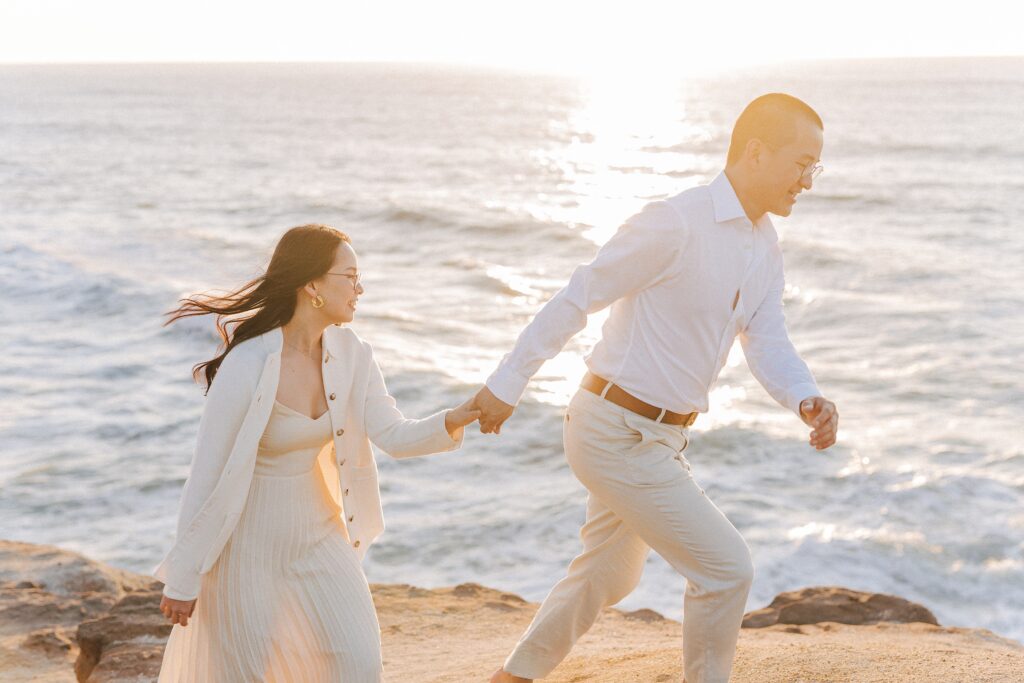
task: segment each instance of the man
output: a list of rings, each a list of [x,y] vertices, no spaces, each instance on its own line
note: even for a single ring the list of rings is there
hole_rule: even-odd
[[[570,564],[567,575],[554,587],[492,683],[518,683],[548,676],[605,607],[624,599],[638,584],[647,554],[652,547],[687,579],[684,603],[683,672],[688,683],[726,683],[753,574],[749,549],[737,530],[694,481],[684,451],[688,443],[688,429],[698,414],[708,410],[708,395],[738,334],[750,369],[771,396],[811,426],[810,444],[820,451],[834,444],[839,420],[835,405],[821,396],[813,376],[788,339],[782,305],[784,285],[782,256],[768,212],[787,217],[801,192],[812,188],[823,144],[823,123],[813,109],[793,96],[773,93],[754,99],[741,114],[734,127],[725,170],[710,183],[652,203],[626,221],[590,263],[576,268],[568,284],[537,313],[476,397],[482,433],[499,432],[536,370],[586,324],[587,314],[612,306],[602,337],[586,360],[589,371],[567,409],[564,425],[565,455],[575,475],[589,490],[586,521],[581,531],[584,549]]]

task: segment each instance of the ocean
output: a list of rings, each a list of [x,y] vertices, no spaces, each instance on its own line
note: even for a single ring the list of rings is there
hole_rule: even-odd
[[[1024,641],[1024,235],[1018,212],[1024,181],[1024,57],[792,63],[678,78],[609,80],[437,65],[333,64],[7,65],[0,73],[0,538],[55,544],[134,571],[149,572],[168,550],[204,399],[190,368],[215,354],[218,341],[209,318],[162,326],[163,315],[188,293],[235,287],[259,273],[284,229],[309,222],[329,223],[352,236],[366,288],[353,328],[373,344],[392,393],[407,416],[423,416],[471,397],[534,314],[630,215],[648,202],[710,180],[722,168],[732,123],[746,102],[764,92],[785,90],[813,104],[825,121],[824,171],[787,219],[774,218],[787,262],[786,312],[791,338],[842,415],[838,444],[823,453],[811,448],[800,420],[771,400],[749,373],[737,343],[711,397],[711,410],[696,422],[687,454],[698,482],[748,540],[756,574],[747,609],[762,607],[781,591],[826,584],[895,594],[927,605],[943,624],[984,628]],[[379,453],[387,531],[367,555],[368,579],[433,587],[473,581],[541,600],[577,552],[586,493],[566,466],[561,446],[562,414],[605,317],[603,311],[533,381],[519,409],[498,437],[469,431],[462,451],[399,463]],[[684,580],[653,553],[640,587],[621,604],[681,618]]]

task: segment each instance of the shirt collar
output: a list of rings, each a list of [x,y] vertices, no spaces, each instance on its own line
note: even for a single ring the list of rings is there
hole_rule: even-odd
[[[715,216],[716,223],[721,223],[740,218],[744,218],[748,220],[744,210],[725,172],[721,171],[709,185]]]
[[[778,235],[770,218],[766,212],[756,223],[752,223],[747,216],[725,172],[721,171],[712,181],[709,185],[710,192],[714,209],[716,223],[722,223],[742,218],[748,226],[759,229],[770,242],[778,242]]]

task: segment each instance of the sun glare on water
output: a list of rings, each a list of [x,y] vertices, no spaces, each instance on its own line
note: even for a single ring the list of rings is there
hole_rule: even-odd
[[[538,150],[539,162],[558,168],[562,176],[561,200],[528,207],[536,218],[563,222],[580,230],[582,235],[599,246],[607,242],[626,218],[640,210],[645,204],[703,181],[701,170],[706,163],[685,150],[687,141],[705,140],[711,133],[688,118],[682,95],[685,87],[684,73],[635,73],[620,69],[593,70],[580,78],[580,106],[564,121],[567,143],[559,148]],[[600,337],[600,329],[609,314],[607,309],[590,316],[586,329],[579,334],[576,350],[568,349],[542,367],[534,384],[536,400],[559,405],[567,404],[586,369],[582,357]]]

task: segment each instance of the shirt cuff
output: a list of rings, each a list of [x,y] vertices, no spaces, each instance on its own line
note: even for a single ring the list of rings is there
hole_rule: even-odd
[[[446,427],[446,416],[449,410],[442,410],[424,419],[421,424],[425,427],[424,435],[420,440],[411,450],[411,455],[423,455],[453,451],[461,447],[463,438],[453,439]]]
[[[800,405],[804,399],[815,397],[822,397],[823,395],[815,383],[801,383],[790,388],[788,392],[788,406],[797,416],[802,418],[800,411]]]
[[[464,439],[465,427],[459,428],[459,437],[454,439],[446,427],[446,417],[450,410],[444,410],[439,413],[440,417],[440,428],[441,434],[438,435],[439,443],[444,443],[445,450],[440,452],[444,452],[460,449]]]
[[[161,563],[151,572],[151,576],[164,584],[163,594],[169,598],[179,600],[195,600],[200,592],[201,580],[199,572],[195,570],[189,570],[178,558],[177,540],[175,545]]]
[[[194,595],[189,595],[185,593],[174,590],[169,586],[165,585],[163,591],[163,595],[170,599],[184,601],[190,601],[198,598]]]
[[[484,383],[494,396],[505,403],[513,406],[517,405],[531,378],[522,376],[510,370],[497,369]]]

